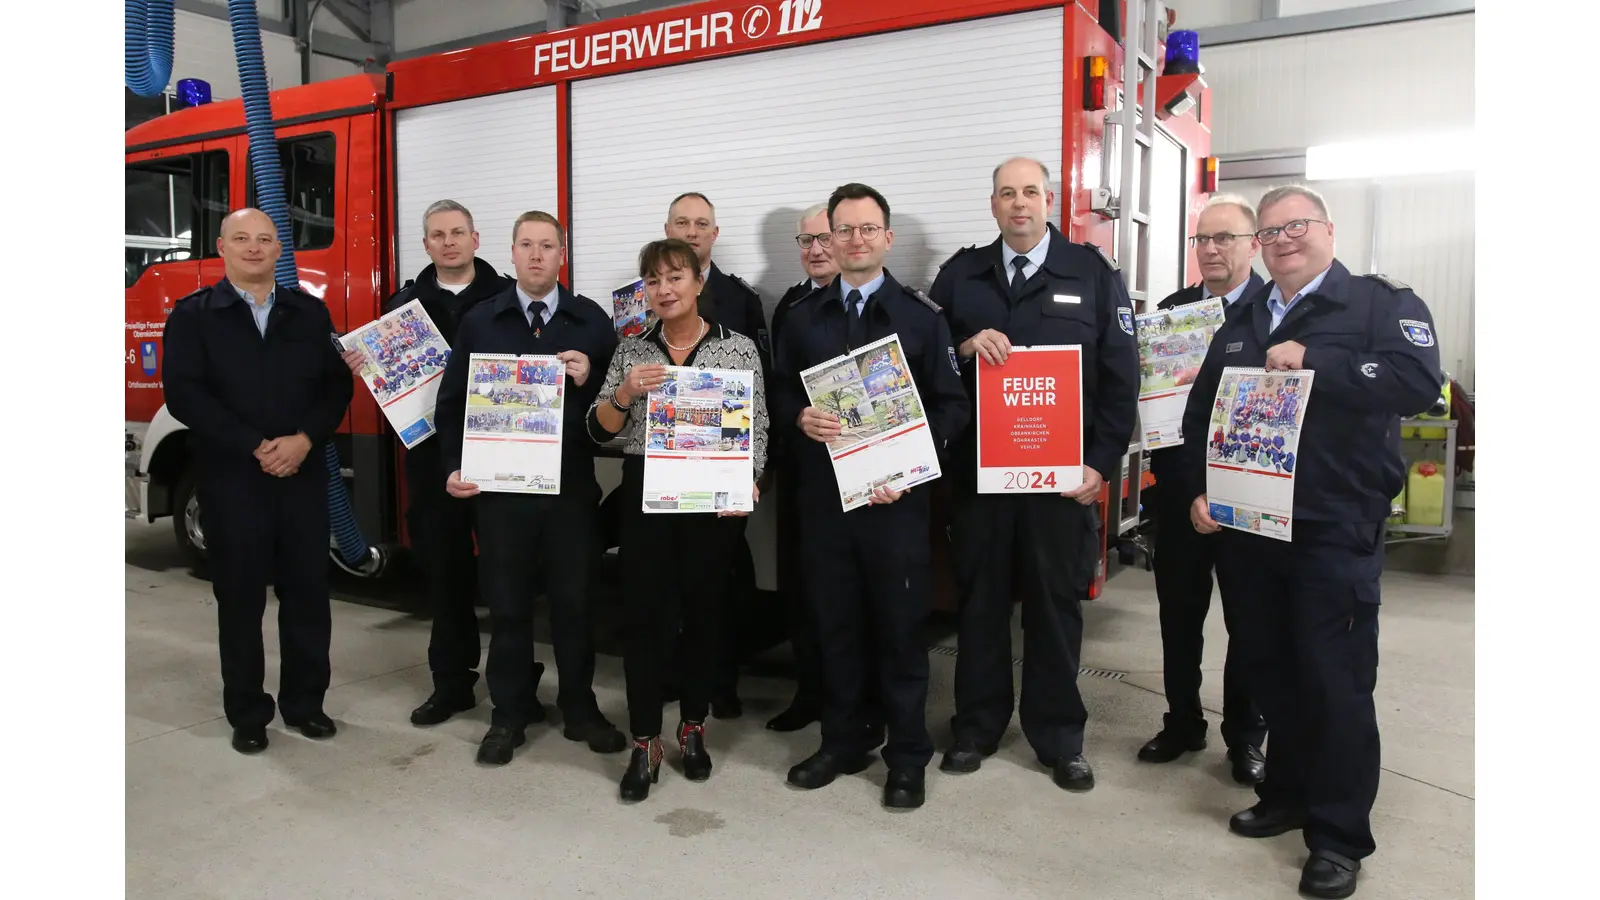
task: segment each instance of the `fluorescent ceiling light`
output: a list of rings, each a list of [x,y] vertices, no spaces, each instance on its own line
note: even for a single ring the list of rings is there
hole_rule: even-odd
[[[1370,141],[1336,143],[1311,147],[1306,150],[1306,177],[1308,181],[1317,181],[1476,171],[1476,137],[1472,131],[1421,136],[1416,136]]]

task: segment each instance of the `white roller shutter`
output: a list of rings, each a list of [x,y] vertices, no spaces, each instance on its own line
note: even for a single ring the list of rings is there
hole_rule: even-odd
[[[472,212],[482,245],[477,254],[505,274],[515,274],[511,258],[511,228],[519,214],[536,208],[557,215],[556,88],[543,87],[402,110],[396,114],[397,235],[399,283],[415,277],[430,262],[423,247],[422,213],[436,200],[453,198]]]
[[[890,203],[895,241],[886,264],[905,284],[927,289],[940,263],[963,245],[993,241],[998,229],[989,209],[991,169],[1009,155],[1034,155],[1049,164],[1059,205],[1062,144],[1063,11],[1055,9],[792,48],[577,82],[572,89],[573,274],[578,291],[606,303],[613,288],[635,277],[637,253],[645,242],[662,237],[669,201],[684,191],[702,191],[714,202],[721,231],[713,256],[720,267],[757,285],[770,308],[783,290],[803,277],[794,237],[798,214],[845,182],[862,181],[880,190]]]

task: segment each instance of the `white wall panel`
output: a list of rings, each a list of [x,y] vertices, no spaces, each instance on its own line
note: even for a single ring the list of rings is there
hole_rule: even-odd
[[[1168,5],[1176,14],[1176,28],[1190,30],[1255,21],[1260,18],[1261,0],[1169,0]],[[1202,47],[1202,57],[1206,53]]]
[[[1213,152],[1221,155],[1310,146],[1328,142],[1471,129],[1474,119],[1474,15],[1463,15],[1201,49],[1207,80],[1213,91]]]
[[[1428,306],[1435,320],[1442,362],[1448,372],[1470,390],[1474,389],[1474,179],[1467,175],[1402,178],[1375,182],[1364,180],[1321,182],[1308,184],[1324,196],[1335,228],[1335,254],[1355,275],[1376,270],[1410,286]],[[1285,183],[1307,184],[1302,178],[1277,181],[1222,181],[1220,191],[1240,194],[1255,204],[1270,187]],[[1270,281],[1270,276],[1258,256],[1254,269]]]
[[[538,0],[473,0],[469,4],[457,0],[410,0],[393,6],[394,48],[399,52],[525,25],[545,20],[547,16],[546,4]]]
[[[997,229],[989,208],[991,169],[1008,155],[1027,154],[1044,160],[1059,183],[1061,140],[1062,12],[1057,9],[799,47],[578,82],[572,88],[573,269],[577,290],[607,303],[612,289],[636,277],[636,256],[643,243],[662,237],[669,201],[684,191],[702,191],[716,204],[721,233],[713,256],[720,267],[755,284],[770,306],[802,274],[793,237],[799,212],[850,180],[868,183],[890,202],[895,240],[886,264],[904,284],[927,289],[940,263],[962,245],[992,241]],[[1016,71],[1039,74],[1018,80]]]
[[[177,81],[186,78],[199,78],[211,84],[213,100],[237,99],[241,94],[231,26],[227,21],[180,10],[175,13],[174,72],[169,88],[175,87]],[[292,37],[268,32],[261,32],[262,47],[270,88],[276,90],[301,84],[300,58]],[[357,74],[362,70],[356,64],[314,53],[312,67],[312,79],[317,81]]]
[[[454,199],[470,209],[482,243],[478,255],[505,274],[514,274],[511,252],[513,222],[524,212],[536,209],[557,214],[555,87],[544,87],[402,110],[396,114],[396,139],[398,272],[402,281],[412,278],[430,262],[423,247],[422,214],[435,200]]]

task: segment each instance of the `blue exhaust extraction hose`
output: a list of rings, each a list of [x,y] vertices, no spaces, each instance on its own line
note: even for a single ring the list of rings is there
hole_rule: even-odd
[[[172,75],[174,58],[174,0],[125,0],[125,80],[127,87],[140,97],[157,97],[164,91]]]

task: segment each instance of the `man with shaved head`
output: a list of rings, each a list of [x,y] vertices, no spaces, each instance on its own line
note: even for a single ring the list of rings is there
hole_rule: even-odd
[[[1096,247],[1071,242],[1050,221],[1054,199],[1047,167],[1035,159],[1017,158],[1002,163],[992,173],[991,211],[1001,232],[991,245],[960,251],[942,266],[931,292],[948,317],[968,391],[974,395],[978,360],[1003,368],[1014,346],[1076,345],[1081,346],[1082,484],[1061,493],[979,494],[976,481],[977,428],[968,429],[952,466],[952,542],[960,602],[952,744],[941,762],[943,772],[974,773],[996,748],[1013,715],[1011,616],[1014,596],[1020,596],[1025,620],[1020,715],[1023,733],[1059,788],[1079,792],[1093,789],[1095,776],[1083,753],[1087,713],[1077,686],[1083,627],[1082,604],[1093,576],[1099,544],[1096,502],[1105,479],[1118,475],[1136,424],[1139,374],[1132,308],[1121,274]]]
[[[274,269],[282,250],[273,221],[258,209],[240,209],[223,220],[216,246],[225,266],[224,279],[177,302],[166,323],[164,385],[168,408],[190,431],[218,614],[224,712],[233,730],[232,747],[240,753],[257,753],[267,747],[266,727],[280,710],[285,724],[312,738],[331,737],[337,729],[322,707],[330,676],[331,617],[327,577],[330,526],[322,448],[340,425],[353,393],[353,380],[333,341],[334,327],[324,303],[293,285],[275,283]],[[281,676],[277,701],[264,691],[265,665],[261,623],[269,579],[279,601]]]

